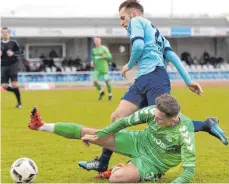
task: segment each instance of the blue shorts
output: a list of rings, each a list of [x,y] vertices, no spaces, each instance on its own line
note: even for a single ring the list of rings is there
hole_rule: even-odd
[[[155,70],[147,74],[141,76],[136,79],[134,83],[127,91],[122,98],[123,99],[128,101],[136,105],[140,108],[146,107],[151,105],[155,105],[155,101],[157,97],[161,95],[166,93],[170,93],[171,88],[169,76],[166,70],[163,66],[157,66]]]

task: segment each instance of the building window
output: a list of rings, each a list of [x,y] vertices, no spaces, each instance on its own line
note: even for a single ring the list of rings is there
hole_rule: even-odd
[[[66,48],[65,44],[26,44],[26,59],[30,61],[36,61],[40,59],[38,58],[52,58],[57,61],[60,60],[62,60],[66,55]]]

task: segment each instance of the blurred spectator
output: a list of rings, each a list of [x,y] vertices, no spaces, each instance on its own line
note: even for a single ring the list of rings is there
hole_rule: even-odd
[[[84,61],[82,64],[82,68],[81,66],[80,71],[86,71],[86,63]]]
[[[214,66],[215,68],[224,62],[223,58],[221,57],[217,58],[215,57],[211,57],[210,60],[210,64]]]
[[[222,57],[218,57],[218,58],[213,56],[211,57],[208,52],[205,51],[203,54],[202,58],[199,62],[199,64],[203,65],[210,64],[214,66],[215,67],[216,67],[224,62],[224,59]]]
[[[64,58],[64,59],[61,64],[63,68],[64,67],[67,67],[68,66],[68,62],[67,58]]]
[[[181,60],[186,62],[187,65],[192,65],[193,63],[193,61],[189,52],[183,52],[181,55]]]
[[[56,67],[55,63],[54,62],[53,57],[50,57],[48,61],[48,66],[49,68]]]
[[[53,57],[50,57],[49,60],[49,68],[56,68],[57,73],[58,72],[62,70],[58,67],[56,65],[53,59]]]
[[[30,72],[31,70],[29,65],[29,61],[27,59],[23,58],[22,61],[24,65],[25,69],[26,72]]]
[[[45,58],[39,58],[42,60],[44,68],[49,67],[49,60],[44,57]]]
[[[85,68],[85,71],[91,71],[92,67],[91,69],[91,65],[88,61]]]
[[[72,65],[72,66],[79,67],[83,64],[80,63],[82,62],[80,58],[78,57],[77,56],[75,60],[73,60]]]
[[[68,60],[68,67],[71,67],[73,64],[73,60],[71,56]]]
[[[209,64],[213,65],[214,67],[217,61],[216,57],[210,57]]]
[[[203,56],[199,63],[199,64],[204,65],[210,63],[210,57],[209,53],[205,51],[203,54]]]
[[[217,65],[223,64],[224,63],[224,59],[222,57],[218,57],[220,58],[217,58]]]
[[[58,57],[56,51],[55,50],[51,50],[49,54],[49,57],[52,58],[57,58]]]
[[[110,66],[110,70],[113,71],[117,71],[118,70],[115,62],[112,62]]]
[[[77,71],[83,71],[81,70],[85,71],[86,69],[86,65],[83,65],[82,60],[78,57],[77,57],[74,59],[73,60],[70,56],[69,58],[63,58],[65,59],[61,62],[61,66],[64,68],[68,67],[72,68],[73,67],[77,68]]]
[[[56,70],[57,72],[61,71],[61,69],[55,65],[55,63],[52,57],[48,58],[50,59],[42,58],[41,59],[43,63],[43,65],[39,67],[42,72],[42,70],[44,71],[47,69],[45,68],[49,68],[52,69],[53,67],[57,69]]]

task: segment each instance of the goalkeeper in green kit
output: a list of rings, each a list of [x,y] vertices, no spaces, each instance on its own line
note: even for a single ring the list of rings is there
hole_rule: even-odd
[[[97,37],[94,39],[95,48],[92,49],[92,62],[91,64],[94,68],[93,77],[92,75],[94,85],[100,93],[98,98],[100,101],[105,94],[105,93],[98,81],[100,79],[102,79],[106,84],[108,92],[108,99],[111,100],[112,100],[112,91],[108,73],[109,71],[109,65],[108,63],[112,60],[112,56],[110,52],[106,46],[101,45],[101,38]]]
[[[44,123],[40,116],[36,107],[33,110],[31,114],[31,120],[29,124],[29,129],[49,132],[71,139],[77,139],[82,140],[89,147],[89,143],[96,144],[120,154],[128,156],[132,158],[128,164],[114,171],[109,178],[110,183],[130,183],[148,181],[157,182],[169,169],[182,163],[184,170],[179,176],[173,180],[173,183],[186,183],[190,181],[194,175],[196,155],[195,151],[194,130],[192,121],[184,115],[180,113],[180,106],[175,98],[168,94],[163,94],[156,99],[156,105],[144,108],[127,117],[118,120],[101,130],[87,128],[81,125],[72,123]],[[143,130],[135,131],[124,130],[126,127],[138,125],[138,124],[148,123],[148,127]]]

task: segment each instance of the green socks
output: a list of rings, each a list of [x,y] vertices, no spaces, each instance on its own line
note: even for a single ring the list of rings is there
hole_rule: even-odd
[[[80,139],[81,137],[81,130],[83,127],[84,126],[72,123],[55,123],[54,128],[54,133],[61,136],[71,139]]]
[[[111,93],[112,91],[111,84],[108,82],[106,82],[107,90],[108,88],[108,93]]]

